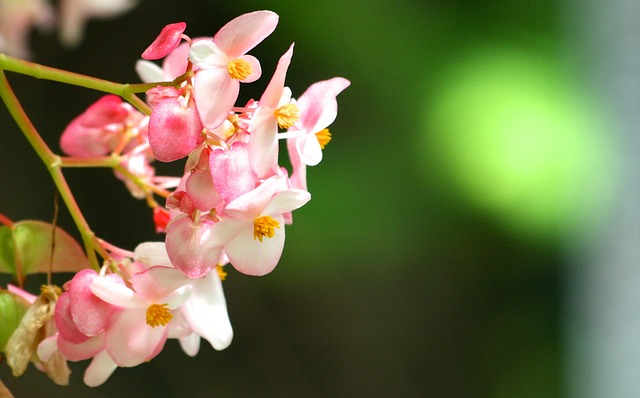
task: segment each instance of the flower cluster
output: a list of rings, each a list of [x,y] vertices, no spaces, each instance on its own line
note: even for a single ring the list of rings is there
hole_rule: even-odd
[[[293,43],[280,58],[271,78],[260,98],[237,107],[241,84],[254,82],[263,74],[259,60],[248,53],[275,30],[279,17],[271,11],[259,11],[239,16],[222,27],[214,36],[192,39],[185,35],[186,23],[168,24],[142,55],[135,67],[146,86],[146,104],[125,102],[117,95],[105,95],[69,124],[61,136],[60,147],[67,156],[59,161],[65,166],[110,166],[135,198],[148,200],[157,230],[166,233],[164,242],[144,242],[131,252],[98,239],[96,251],[105,261],[100,269],[82,269],[57,293],[48,293],[46,302],[56,310],[39,319],[38,328],[48,327],[37,347],[37,359],[46,370],[54,357],[72,361],[92,359],[83,379],[90,387],[102,384],[117,367],[132,367],[148,361],[160,353],[167,339],[176,338],[187,355],[196,355],[202,337],[218,350],[228,347],[233,335],[222,287],[226,264],[247,275],[261,276],[270,273],[280,261],[285,241],[285,226],[293,223],[293,211],[305,205],[311,198],[307,188],[306,168],[322,161],[323,150],[331,138],[328,127],[337,118],[337,95],[350,85],[349,81],[339,77],[317,82],[296,98],[284,82],[293,54]],[[156,176],[153,161],[170,162],[184,159],[184,173],[179,177]],[[291,171],[281,165],[279,140],[285,140]],[[23,336],[9,340],[6,352],[18,352]],[[21,324],[14,336],[22,336],[36,327]],[[158,195],[166,200],[163,206],[157,202]]]

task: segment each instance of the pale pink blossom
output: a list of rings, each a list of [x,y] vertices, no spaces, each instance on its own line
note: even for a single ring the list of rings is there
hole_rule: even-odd
[[[242,15],[229,22],[218,31],[211,42],[203,40],[193,43],[188,56],[197,68],[194,86],[197,106],[204,126],[209,129],[213,129],[217,127],[225,120],[238,97],[240,82],[247,83],[257,80],[261,74],[261,67],[259,61],[254,57],[246,54],[275,30],[278,20],[277,14],[269,11],[258,11]]]
[[[300,117],[287,133],[287,144],[289,155],[293,168],[291,179],[293,187],[307,190],[306,177],[306,165],[312,166],[316,165],[321,161],[323,156],[322,149],[331,137],[327,128],[335,119],[337,115],[337,95],[349,86],[350,82],[343,78],[338,77],[331,79],[314,83],[297,99],[297,105],[300,113]]]
[[[154,266],[132,276],[132,289],[105,277],[96,277],[92,282],[90,287],[92,292],[101,299],[112,305],[120,307],[109,319],[109,326],[105,331],[105,347],[109,355],[118,366],[127,367],[136,366],[155,357],[162,349],[168,336],[170,323],[173,316],[171,312],[180,306],[188,299],[191,289],[187,284],[189,279],[172,267]]]
[[[204,277],[190,280],[192,291],[188,300],[180,307],[180,311],[186,323],[187,329],[193,333],[180,333],[178,337],[184,350],[190,355],[197,354],[199,337],[205,338],[215,350],[222,350],[229,346],[233,337],[233,332],[228,315],[225,298],[219,273],[214,271],[209,273]],[[172,266],[163,242],[144,242],[135,249],[137,261],[166,266]]]
[[[286,177],[277,175],[268,179],[255,189],[237,198],[226,206],[225,213],[226,218],[215,224],[211,231],[212,245],[223,245],[225,252],[234,268],[243,273],[257,276],[264,275],[272,271],[278,263],[284,247],[286,214],[302,206],[310,200],[310,195],[307,191],[287,188]]]

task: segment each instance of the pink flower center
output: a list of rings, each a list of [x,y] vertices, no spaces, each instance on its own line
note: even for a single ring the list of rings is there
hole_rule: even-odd
[[[254,219],[254,239],[258,239],[261,243],[265,236],[269,238],[273,237],[275,233],[275,229],[280,227],[279,223],[270,216],[262,216]]]
[[[168,304],[151,304],[148,308],[146,312],[146,323],[153,328],[159,326],[165,326],[170,322],[173,317],[168,308],[167,309]]]
[[[299,109],[296,104],[289,103],[280,107],[274,111],[274,115],[277,121],[279,126],[284,129],[288,129],[295,124],[299,117]]]
[[[250,63],[242,58],[238,58],[228,63],[227,68],[228,66],[228,72],[230,76],[234,79],[239,80],[243,80],[247,78],[252,72],[252,68]]]

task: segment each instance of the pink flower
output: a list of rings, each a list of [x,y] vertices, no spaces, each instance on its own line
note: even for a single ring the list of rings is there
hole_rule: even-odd
[[[196,336],[205,338],[217,350],[222,350],[229,346],[233,337],[233,331],[229,319],[221,279],[219,273],[214,271],[208,273],[205,277],[190,280],[192,291],[188,300],[180,307],[180,311],[186,323],[188,329],[193,332]],[[165,248],[165,244],[161,242],[144,242],[135,249],[137,261],[160,265],[170,266],[171,264]],[[195,336],[182,334],[180,338],[181,344],[188,354],[193,355],[197,352],[197,342],[192,341]]]
[[[213,241],[212,245],[223,245],[225,252],[233,266],[239,271],[246,274],[258,276],[267,274],[273,270],[277,264],[283,251],[285,236],[284,226],[286,214],[304,205],[310,198],[310,194],[306,191],[295,189],[288,189],[285,176],[274,176],[268,179],[255,189],[239,197],[225,207],[225,214],[226,218],[215,224],[211,231]]]
[[[322,158],[322,150],[329,141],[331,137],[327,128],[335,119],[337,115],[337,105],[336,96],[351,84],[344,78],[337,77],[332,79],[318,82],[312,85],[298,98],[297,103],[300,113],[300,118],[291,128],[287,134],[290,138],[287,141],[289,155],[293,168],[291,179],[293,186],[300,189],[307,189],[306,180],[306,165],[313,166],[318,164]]]
[[[247,83],[257,80],[261,74],[260,62],[254,57],[246,54],[275,30],[278,20],[277,14],[269,11],[258,11],[239,16],[225,25],[217,32],[212,41],[198,41],[192,45],[189,56],[194,65],[199,68],[196,72],[194,86],[197,106],[204,126],[209,129],[213,129],[220,125],[228,115],[238,96],[240,82]]]
[[[173,317],[171,312],[183,304],[188,298],[191,291],[190,286],[185,286],[190,281],[176,269],[162,266],[154,266],[132,276],[132,289],[105,277],[96,277],[90,285],[91,291],[101,299],[112,305],[120,307],[109,319],[109,326],[105,331],[105,346],[109,355],[118,366],[127,367],[136,366],[155,357],[162,349],[168,336],[170,323]]]

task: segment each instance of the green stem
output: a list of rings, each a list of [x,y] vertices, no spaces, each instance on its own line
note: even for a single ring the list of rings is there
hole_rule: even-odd
[[[159,85],[175,85],[171,82],[130,84],[122,84],[46,66],[19,59],[0,53],[0,70],[5,70],[33,77],[39,79],[43,79],[87,88],[120,96],[142,112],[148,115],[151,111],[150,107],[141,99],[134,94],[139,93],[143,93],[150,89]]]
[[[29,119],[12,89],[6,77],[4,71],[0,70],[0,96],[5,104],[9,112],[28,141],[47,168],[51,177],[80,233],[90,262],[97,269],[99,269],[99,264],[96,255],[96,250],[101,251],[101,256],[104,251],[97,243],[95,235],[90,228],[75,200],[61,170],[61,161],[59,156],[55,155],[44,141]]]

